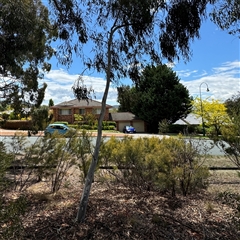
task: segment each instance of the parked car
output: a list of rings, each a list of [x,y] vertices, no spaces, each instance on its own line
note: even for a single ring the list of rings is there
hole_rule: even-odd
[[[136,133],[136,129],[132,126],[124,126],[123,131],[123,133]]]
[[[71,128],[64,124],[58,123],[52,123],[54,124],[49,124],[45,130],[44,133],[45,136],[49,136],[53,134],[55,131],[59,133],[57,134],[64,135],[65,135],[71,131],[75,130]]]

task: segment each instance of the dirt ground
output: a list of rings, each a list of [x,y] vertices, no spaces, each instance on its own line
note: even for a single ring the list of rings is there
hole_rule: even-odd
[[[160,193],[149,191],[133,191],[119,184],[109,183],[104,182],[99,178],[93,183],[88,205],[85,222],[78,225],[75,221],[83,185],[79,178],[79,173],[75,170],[64,184],[63,188],[56,194],[49,193],[49,182],[45,181],[33,185],[24,193],[27,197],[27,210],[22,219],[23,229],[22,235],[15,236],[11,239],[31,240],[36,239],[56,240],[61,239],[111,239],[115,240],[122,239],[134,239],[139,240],[143,239],[202,240],[233,240],[240,239],[240,194],[239,189],[240,179],[235,171],[212,171],[208,189],[185,197],[178,195],[174,198],[168,193]],[[11,192],[8,197],[17,198],[17,193]]]

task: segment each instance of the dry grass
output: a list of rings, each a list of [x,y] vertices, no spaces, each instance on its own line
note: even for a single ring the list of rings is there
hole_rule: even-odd
[[[235,167],[237,166],[226,157],[224,156],[208,156],[204,162],[204,166],[205,165],[209,167]]]

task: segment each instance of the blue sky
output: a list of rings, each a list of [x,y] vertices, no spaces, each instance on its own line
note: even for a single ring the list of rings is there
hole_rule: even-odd
[[[203,22],[200,33],[200,39],[195,39],[191,45],[192,53],[192,59],[186,64],[181,60],[170,65],[180,78],[180,82],[187,87],[191,96],[196,97],[200,95],[200,85],[201,89],[202,98],[210,97],[224,101],[240,91],[240,40],[235,36],[231,36],[226,32],[221,30],[209,20]],[[74,97],[71,89],[78,76],[84,69],[79,58],[75,58],[72,66],[68,69],[62,65],[58,65],[56,59],[52,59],[52,70],[46,74],[44,80],[48,85],[43,104],[48,104],[49,99],[53,99],[55,104],[73,99]],[[105,86],[105,80],[103,75],[85,71],[83,79],[86,85],[90,85],[94,88],[96,96],[96,100],[101,101]],[[116,86],[111,86],[108,97],[107,103],[111,105],[117,105],[117,91]],[[132,85],[132,81],[125,79],[119,82],[121,84]],[[210,91],[206,92],[206,83],[208,86]]]

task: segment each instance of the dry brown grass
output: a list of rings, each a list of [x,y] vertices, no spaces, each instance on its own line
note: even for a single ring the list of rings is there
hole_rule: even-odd
[[[236,165],[232,162],[225,156],[208,156],[204,162],[204,166],[205,165],[209,167],[236,167]]]

